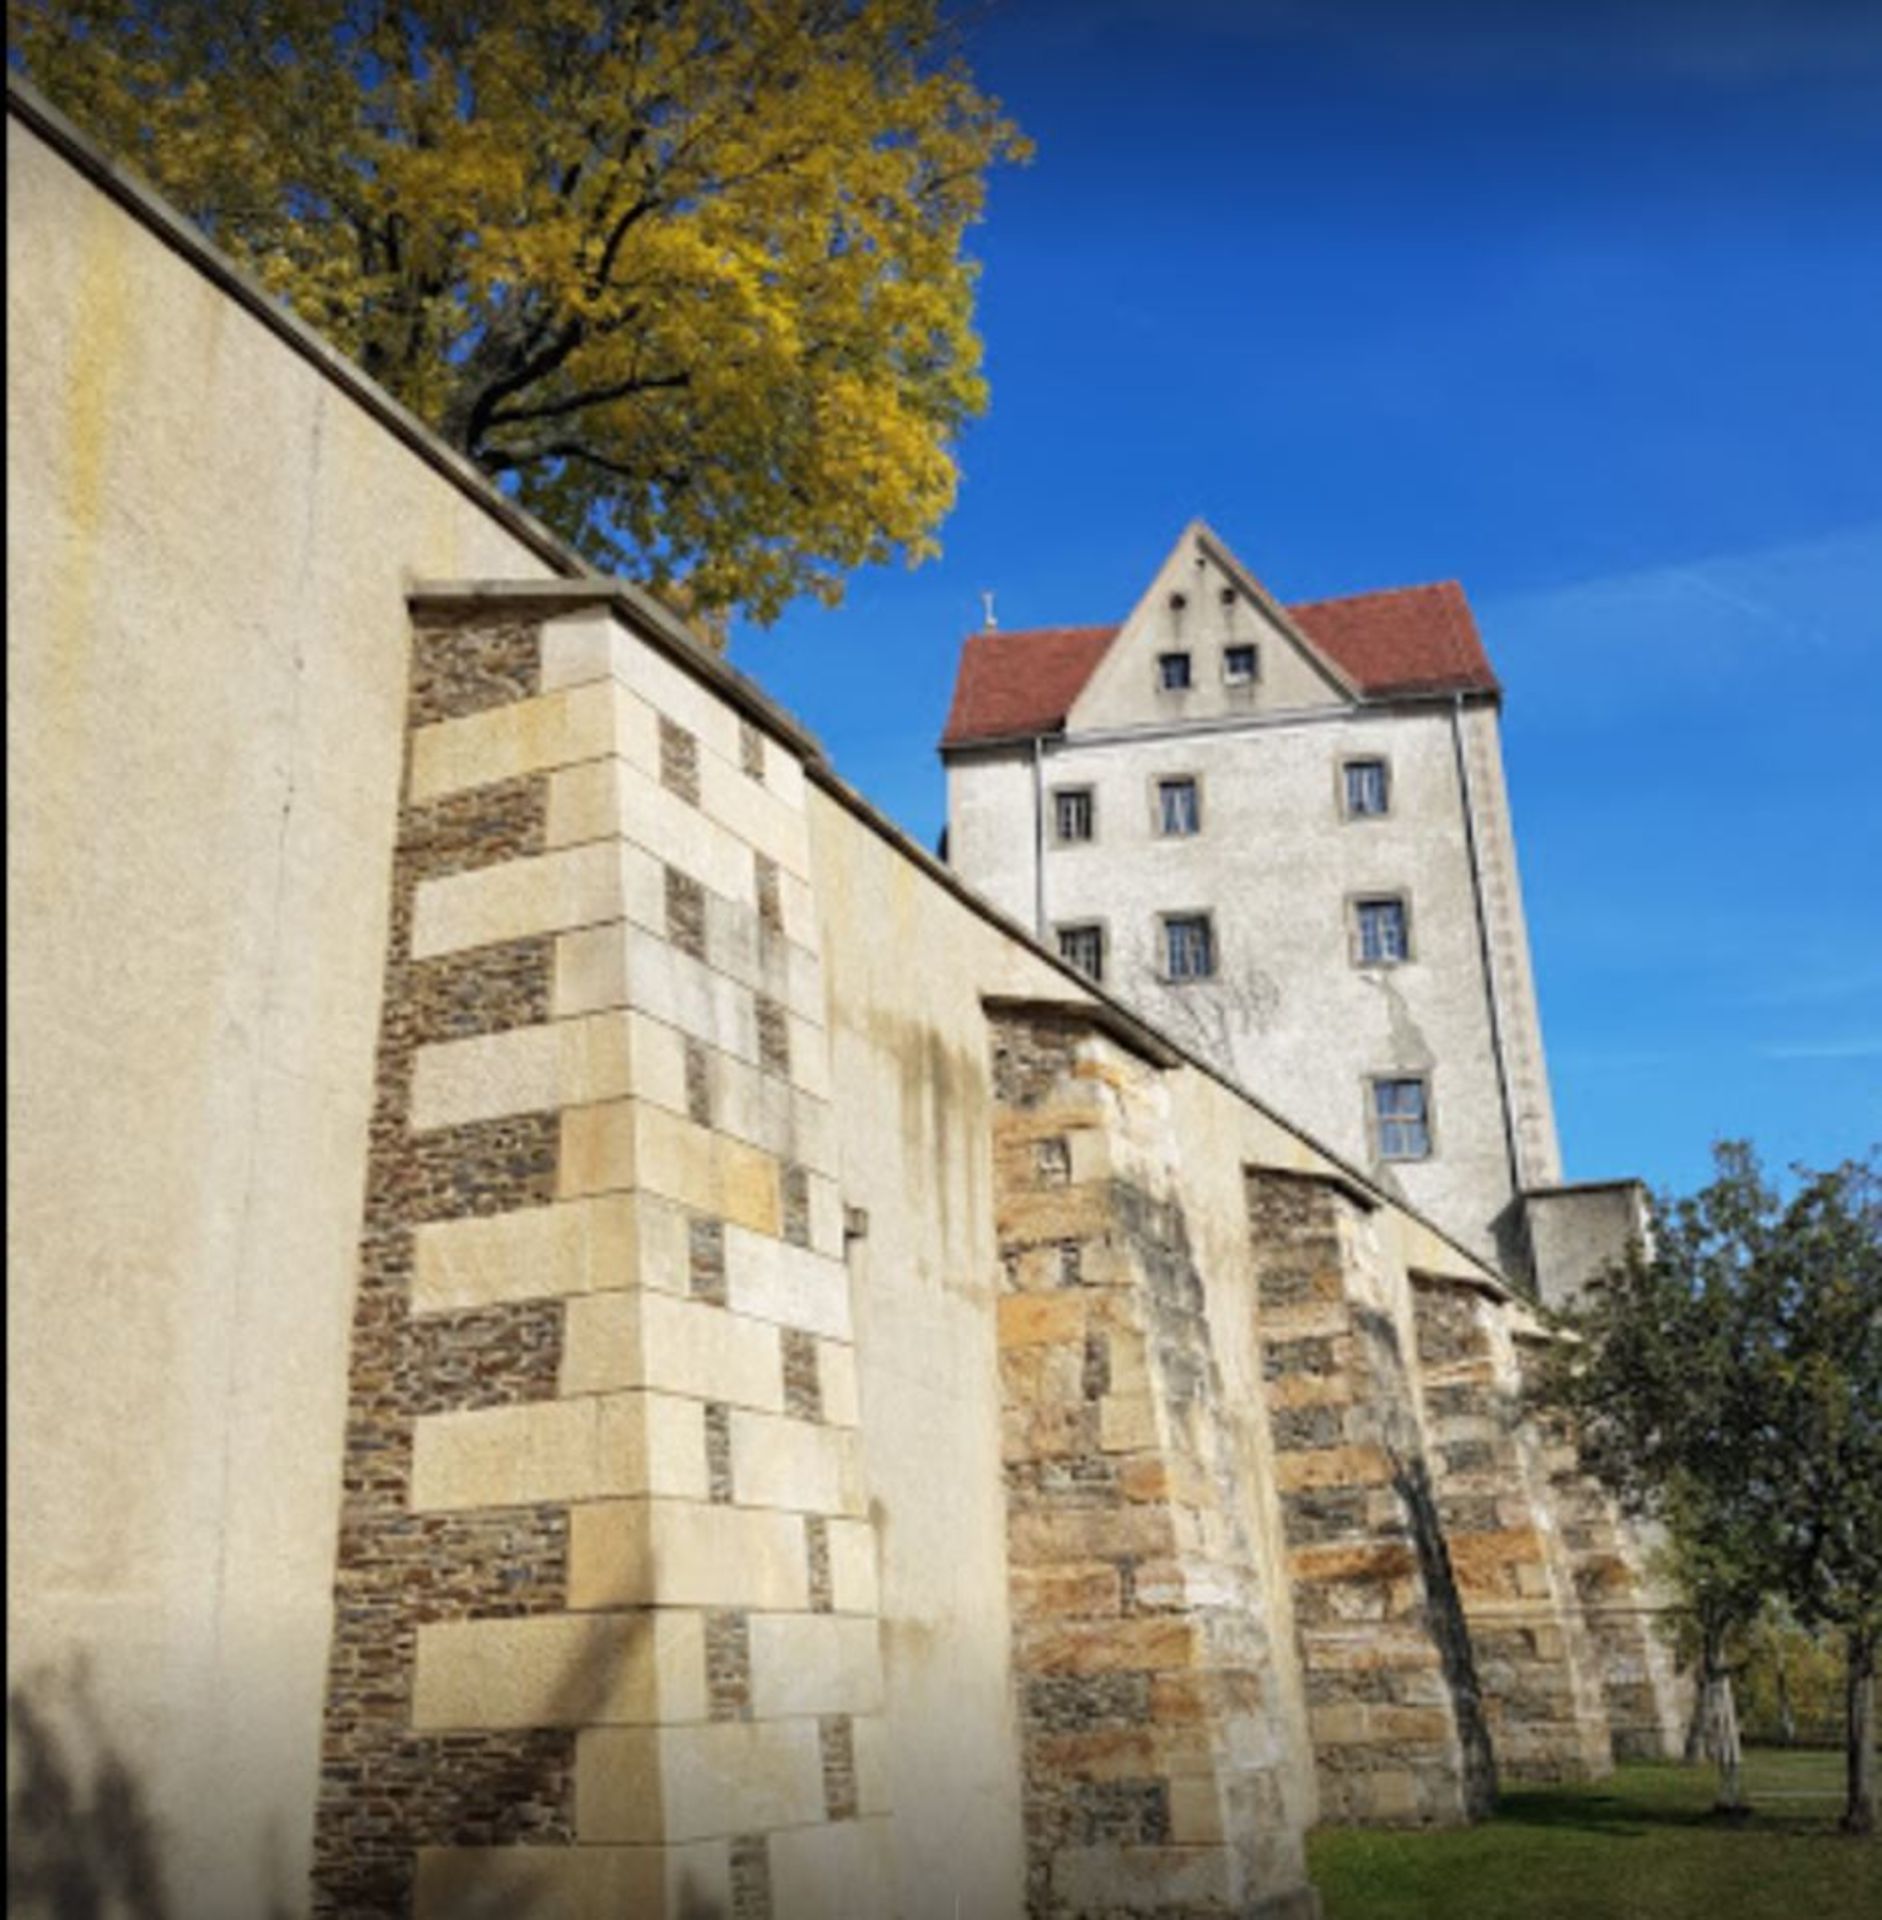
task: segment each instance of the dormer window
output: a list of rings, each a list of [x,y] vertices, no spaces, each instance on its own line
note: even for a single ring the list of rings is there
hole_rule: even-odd
[[[1192,659],[1188,651],[1172,651],[1158,654],[1158,675],[1160,688],[1165,691],[1186,691],[1192,686]]]
[[[1259,673],[1259,658],[1257,646],[1251,644],[1234,644],[1223,649],[1223,679],[1227,685],[1248,685],[1256,681]]]

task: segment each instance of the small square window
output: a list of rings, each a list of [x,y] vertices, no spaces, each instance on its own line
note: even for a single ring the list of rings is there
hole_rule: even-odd
[[[1187,837],[1196,835],[1200,829],[1199,796],[1196,780],[1190,777],[1179,777],[1157,781],[1158,815],[1158,832],[1166,837]]]
[[[1362,966],[1394,965],[1409,959],[1408,921],[1405,901],[1398,895],[1357,900],[1354,907],[1355,961]]]
[[[1160,653],[1158,659],[1159,686],[1167,691],[1188,690],[1192,683],[1191,656],[1186,650]]]
[[[1378,1155],[1385,1160],[1422,1160],[1432,1155],[1428,1087],[1423,1077],[1375,1078],[1371,1085]]]
[[[1101,983],[1104,976],[1104,936],[1101,924],[1064,925],[1058,929],[1058,945],[1061,958],[1095,982]]]
[[[1225,647],[1223,655],[1223,679],[1229,685],[1244,685],[1252,683],[1259,677],[1259,657],[1257,647],[1251,644],[1239,644]]]
[[[1095,832],[1095,808],[1093,791],[1090,787],[1060,789],[1054,793],[1054,825],[1056,839],[1060,842],[1085,842],[1093,839]]]
[[[1345,762],[1343,777],[1345,811],[1348,817],[1382,816],[1389,811],[1389,786],[1387,764],[1383,759],[1355,759]]]
[[[1165,973],[1170,981],[1187,981],[1211,977],[1216,972],[1212,925],[1208,915],[1168,916],[1164,921]]]

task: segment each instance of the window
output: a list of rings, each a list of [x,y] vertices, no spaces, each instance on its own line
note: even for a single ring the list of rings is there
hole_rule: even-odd
[[[1095,833],[1095,807],[1093,790],[1088,787],[1058,789],[1054,795],[1054,826],[1056,839],[1061,843],[1091,841]]]
[[[1428,1086],[1422,1077],[1376,1078],[1371,1083],[1377,1149],[1381,1158],[1388,1160],[1420,1160],[1431,1156],[1431,1137]]]
[[[1165,974],[1170,981],[1186,981],[1211,977],[1216,972],[1211,920],[1207,915],[1171,915],[1164,919]]]
[[[1159,686],[1167,691],[1188,690],[1191,685],[1191,655],[1185,651],[1159,653],[1158,660]]]
[[[1258,678],[1259,658],[1257,646],[1250,644],[1238,644],[1225,647],[1223,654],[1223,677],[1226,684],[1233,685],[1250,684]]]
[[[1387,813],[1389,802],[1388,764],[1382,759],[1352,759],[1344,764],[1344,806],[1347,817],[1381,816]]]
[[[1364,966],[1393,965],[1410,959],[1406,902],[1399,895],[1358,899],[1354,904],[1354,956],[1356,964]]]
[[[1200,828],[1199,797],[1197,783],[1193,776],[1157,780],[1157,830],[1162,836],[1185,837],[1196,835]]]
[[[1104,931],[1101,924],[1062,925],[1058,930],[1058,945],[1061,958],[1097,983],[1103,981]]]

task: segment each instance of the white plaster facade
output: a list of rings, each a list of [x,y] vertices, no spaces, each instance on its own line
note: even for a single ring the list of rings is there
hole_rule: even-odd
[[[1074,928],[1102,928],[1104,982],[1160,1024],[1507,1269],[1527,1270],[1520,1195],[1559,1180],[1559,1157],[1521,899],[1493,690],[1369,695],[1200,524],[1188,527],[1062,717],[1030,736],[947,746],[950,860],[962,877],[1048,941]],[[1379,1077],[1422,1077],[1428,1089],[1430,1153],[1421,1159],[1388,1158],[1373,1120],[1371,1082]],[[1163,916],[1208,914],[1216,948],[1211,977],[1177,983],[1167,977]],[[1361,965],[1354,921],[1358,902],[1401,900],[1410,942],[1406,959]],[[1387,770],[1387,812],[1352,818],[1345,805],[1343,767],[1351,760],[1382,760]],[[1160,830],[1158,782],[1195,780],[1199,829],[1184,837]],[[1073,789],[1091,794],[1092,837],[1068,843],[1056,832],[1056,796]],[[1190,656],[1191,688],[1164,690],[1158,660],[1172,651]],[[1230,679],[1228,649],[1257,649],[1255,678]]]

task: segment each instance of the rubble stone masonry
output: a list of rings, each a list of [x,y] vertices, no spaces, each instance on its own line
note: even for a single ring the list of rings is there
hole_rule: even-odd
[[[418,599],[413,643],[407,781],[400,825],[358,1296],[315,1867],[315,1909],[334,1917],[520,1911],[810,1920],[890,1911],[874,1549],[857,1460],[858,1393],[830,1114],[823,1002],[799,763],[680,668],[632,641],[610,616],[557,608],[552,591],[527,619],[469,594]]]
[[[1551,1781],[1596,1778],[1612,1769],[1612,1748],[1595,1656],[1542,1455],[1542,1436],[1524,1406],[1508,1307],[1477,1288],[1422,1280],[1413,1287],[1418,1351],[1435,1471],[1437,1502],[1469,1629],[1499,1771],[1510,1780]]]
[[[1332,1181],[1285,1172],[1249,1169],[1247,1195],[1270,1423],[1323,1821],[1369,1823],[1443,1823],[1478,1817],[1494,1800],[1495,1772],[1470,1641],[1436,1504],[1405,1344],[1366,1210]]]
[[[1020,1703],[1030,1915],[1308,1915],[1317,1912],[1285,1794],[1286,1769],[1266,1600],[1251,1538],[1254,1492],[1238,1460],[1185,1218],[1174,1144],[1150,1069],[1096,1034],[1073,1012],[1000,1016],[994,1031],[996,1209],[1006,1286],[998,1308],[1015,1680]]]

